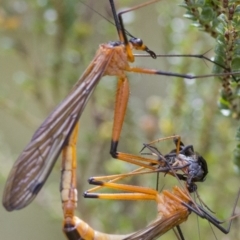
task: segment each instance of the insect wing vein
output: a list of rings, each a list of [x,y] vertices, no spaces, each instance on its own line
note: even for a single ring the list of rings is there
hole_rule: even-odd
[[[151,240],[156,239],[156,238],[161,236],[169,230],[176,226],[179,219],[183,219],[182,214],[178,212],[178,213],[175,214],[166,218],[165,216],[163,219],[161,217],[157,219],[145,228],[140,230],[136,232],[130,236],[126,238],[123,239],[126,240]]]
[[[81,77],[75,85],[70,93],[53,111],[37,130],[29,143],[18,158],[13,167],[9,175],[5,188],[3,196],[3,206],[9,211],[20,209],[28,205],[35,197],[45,182],[51,171],[60,153],[67,138],[68,138],[81,115],[90,96],[101,78],[104,74],[113,55],[113,51],[109,51],[105,52],[98,52],[95,57]]]

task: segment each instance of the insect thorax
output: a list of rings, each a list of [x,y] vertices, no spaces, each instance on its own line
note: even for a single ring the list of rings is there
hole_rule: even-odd
[[[129,68],[128,60],[127,57],[127,53],[125,47],[122,43],[118,42],[111,42],[109,43],[100,45],[100,49],[103,51],[106,51],[112,56],[110,61],[105,71],[105,73],[104,75],[116,76],[123,77],[125,76],[125,70]],[[115,44],[118,43],[120,44]]]

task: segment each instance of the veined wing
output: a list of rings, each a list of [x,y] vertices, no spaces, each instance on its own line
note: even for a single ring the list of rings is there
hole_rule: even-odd
[[[185,211],[179,211],[175,214],[168,217],[164,217],[162,220],[161,217],[157,219],[148,226],[147,227],[142,229],[123,239],[124,240],[152,240],[163,235],[165,233],[175,227],[181,223],[186,220],[190,212],[189,213],[187,207]]]
[[[107,67],[114,53],[111,48],[104,51],[98,51],[95,57],[69,94],[53,111],[37,130],[29,143],[18,158],[13,166],[8,178],[3,195],[3,206],[9,211],[20,209],[28,205],[33,200],[44,184],[48,177],[62,149],[67,138],[68,138],[80,117],[89,98],[98,82],[104,74]]]
[[[158,194],[157,200],[157,204],[158,218],[146,227],[136,232],[123,240],[152,240],[162,235],[171,229],[179,225],[183,222],[187,220],[189,215],[191,212],[187,206],[183,205],[183,203],[188,203],[189,199],[187,195],[178,187],[174,187],[172,192],[166,190]]]

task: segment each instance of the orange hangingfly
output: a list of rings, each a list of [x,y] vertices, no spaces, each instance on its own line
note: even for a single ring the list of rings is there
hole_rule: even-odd
[[[90,97],[101,78],[106,75],[117,76],[118,78],[117,90],[111,147],[110,151],[113,158],[119,158],[120,153],[117,152],[117,148],[123,123],[129,95],[129,85],[126,72],[150,74],[172,76],[189,79],[210,77],[211,75],[194,76],[190,75],[179,74],[135,67],[130,67],[129,62],[134,62],[134,58],[133,49],[146,51],[152,58],[156,58],[156,54],[143,44],[141,40],[132,36],[128,33],[132,38],[128,40],[123,24],[122,14],[131,10],[117,14],[115,9],[113,0],[109,0],[112,10],[116,27],[119,35],[119,41],[101,44],[94,58],[68,95],[52,112],[35,132],[31,140],[20,155],[14,164],[8,178],[3,195],[3,206],[9,211],[20,209],[31,203],[41,189],[48,177],[59,155],[76,125]],[[160,0],[153,0],[150,2],[139,5],[131,9],[132,10],[142,7]]]

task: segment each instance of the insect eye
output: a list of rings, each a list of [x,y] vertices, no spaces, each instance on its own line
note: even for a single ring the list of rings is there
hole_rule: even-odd
[[[143,41],[139,38],[132,38],[128,41],[131,42],[133,46],[134,46],[137,50],[139,46],[140,48],[143,44]]]

